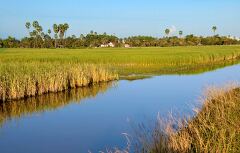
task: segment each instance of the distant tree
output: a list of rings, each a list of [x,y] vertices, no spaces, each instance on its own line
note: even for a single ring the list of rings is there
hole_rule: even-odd
[[[26,22],[25,26],[27,29],[30,36],[30,34],[31,23],[30,22]]]
[[[217,29],[217,28],[218,27],[214,26],[213,25],[212,30],[215,36]]]
[[[165,33],[167,37],[168,37],[168,36],[170,33],[170,29],[165,29]]]
[[[76,35],[72,35],[72,38],[75,39],[76,39]]]
[[[51,29],[48,29],[48,33],[50,37],[51,34]]]
[[[179,33],[180,39],[182,37],[183,33],[183,31],[179,31]]]
[[[93,29],[92,31],[91,29],[90,34],[93,35],[94,33]]]
[[[59,31],[59,36],[61,40],[62,40],[64,36],[65,30],[64,24],[60,24],[58,25]]]
[[[66,37],[66,33],[69,28],[69,25],[66,23],[64,23],[64,27],[65,39]]]
[[[69,25],[66,23],[64,23],[64,31],[65,39],[66,39],[66,35],[68,28],[69,30]],[[64,42],[65,46],[66,44],[66,40]]]
[[[84,39],[84,35],[82,33],[80,36],[80,40],[83,40]]]
[[[32,25],[36,30],[39,25],[38,21],[33,21]]]
[[[55,48],[57,48],[57,42],[59,30],[59,28],[57,24],[53,24],[53,30],[55,34],[54,33],[55,43]]]

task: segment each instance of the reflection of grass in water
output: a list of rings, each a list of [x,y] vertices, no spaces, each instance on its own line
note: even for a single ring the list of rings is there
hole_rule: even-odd
[[[138,68],[140,69],[136,69],[136,71],[132,70],[129,71],[130,74],[130,71],[135,72],[135,74],[133,73],[130,75],[123,75],[119,77],[119,79],[124,80],[132,81],[137,80],[141,80],[145,79],[150,78],[157,75],[194,75],[201,74],[207,72],[212,71],[237,64],[239,64],[240,62],[240,61],[237,60],[226,62],[221,62],[213,64],[205,65],[189,65],[184,67],[180,67],[176,69],[166,68],[167,69],[161,68],[159,69],[155,67],[151,68],[151,67],[144,69]],[[127,71],[126,69],[125,71]]]
[[[109,88],[115,85],[115,82],[110,82],[108,83],[102,83],[88,87],[84,87],[76,89],[68,90],[63,92],[53,93],[48,94],[40,96],[33,97],[22,100],[9,102],[4,102],[0,104],[0,125],[5,123],[4,122],[6,121],[13,118],[19,118],[25,115],[29,115],[35,113],[54,110],[62,107],[71,103],[80,103],[82,99],[88,98],[95,97],[97,94],[106,92]]]
[[[137,80],[141,80],[153,77],[149,75],[129,75],[127,76],[122,76],[118,79],[124,80],[133,81]]]

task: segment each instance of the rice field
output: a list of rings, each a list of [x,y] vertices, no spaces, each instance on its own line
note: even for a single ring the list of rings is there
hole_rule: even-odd
[[[238,62],[240,58],[240,46],[200,46],[196,47],[179,47],[157,48],[104,48],[88,49],[26,49],[20,48],[4,49],[0,49],[0,100],[3,101],[14,100],[32,96],[46,94],[44,93],[63,91],[70,88],[82,87],[101,82],[104,82],[119,79],[117,78],[137,74],[176,74],[199,73]]]

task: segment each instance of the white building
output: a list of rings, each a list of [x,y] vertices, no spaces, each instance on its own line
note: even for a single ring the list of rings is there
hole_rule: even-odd
[[[124,44],[125,49],[126,48],[130,48],[130,45],[128,44]]]
[[[103,47],[115,47],[115,44],[111,42],[107,43],[109,44],[103,44],[99,47],[105,48]]]

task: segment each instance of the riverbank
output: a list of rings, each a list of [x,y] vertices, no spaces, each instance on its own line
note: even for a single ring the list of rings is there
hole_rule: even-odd
[[[196,47],[179,47],[157,48],[132,48],[128,49],[124,48],[86,49],[25,49],[21,48],[5,49],[0,49],[0,101],[13,100],[53,92],[63,91],[70,88],[82,87],[101,82],[106,82],[120,78],[126,78],[132,80],[139,78],[139,74],[143,76],[167,74],[181,74],[200,73],[233,64],[239,62],[240,56],[240,46],[200,46]]]
[[[166,152],[178,153],[199,152],[238,152],[240,148],[240,132],[239,128],[240,124],[239,120],[240,116],[240,89],[235,87],[220,89],[212,88],[208,90],[206,95],[204,99],[202,108],[196,110],[196,115],[194,118],[182,121],[176,121],[174,120],[164,126],[164,128],[158,128],[163,125],[161,120],[156,129],[152,134],[152,138],[150,141],[141,137],[141,150],[146,150],[144,151],[153,153]]]
[[[118,74],[111,72],[104,68],[96,65],[84,64],[81,65],[75,64],[48,63],[44,62],[41,63],[29,62],[26,61],[22,63],[16,63],[12,62],[8,63],[2,63],[0,66],[0,101],[19,100],[17,99],[25,98],[48,93],[58,92],[70,89],[81,87],[85,87],[93,84],[97,84],[101,82],[106,82],[118,79]]]

